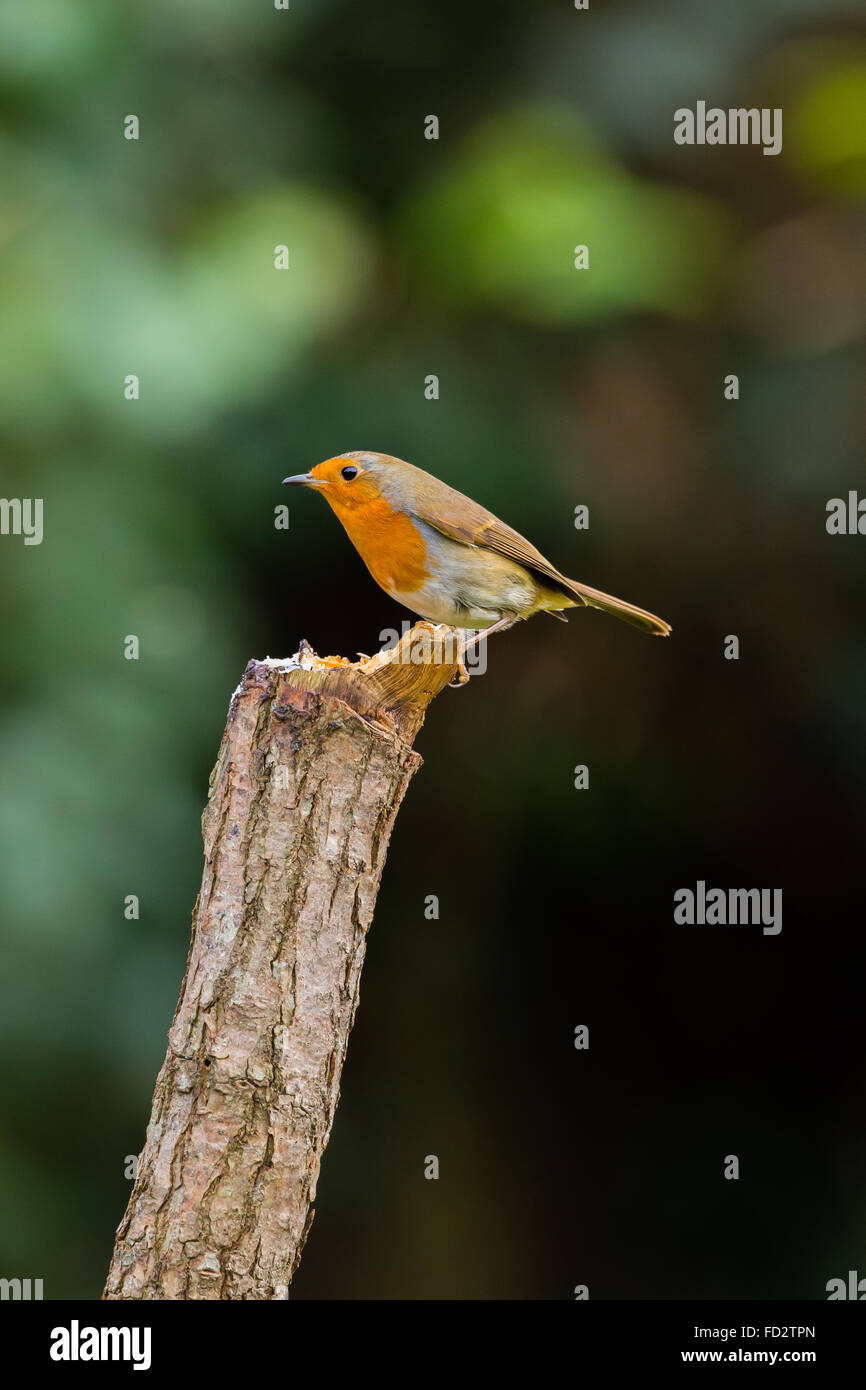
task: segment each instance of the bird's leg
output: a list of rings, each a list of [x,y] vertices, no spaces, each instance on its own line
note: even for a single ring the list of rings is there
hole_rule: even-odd
[[[460,688],[468,684],[470,677],[469,673],[462,659],[463,648],[460,636],[460,630],[453,626],[450,631],[449,646],[452,638],[456,647],[456,677],[449,684],[449,688]]]
[[[470,675],[462,659],[467,650],[496,631],[503,631],[515,624],[519,619],[515,613],[507,613],[488,628],[476,632],[469,638],[464,641],[459,649],[457,666],[458,670],[457,678],[449,684],[451,688],[460,688],[469,681]]]
[[[461,657],[469,648],[498,631],[503,631],[509,628],[519,620],[518,615],[509,612],[505,614],[491,626],[475,633],[463,643],[460,653]]]

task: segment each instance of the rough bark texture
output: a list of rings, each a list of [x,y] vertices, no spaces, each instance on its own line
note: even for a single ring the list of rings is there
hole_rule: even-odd
[[[446,638],[450,631],[418,624],[396,650],[356,664],[316,657],[305,644],[290,662],[251,661],[233,698],[203,820],[205,862],[185,976],[154,1098],[138,1175],[118,1233],[104,1297],[108,1299],[285,1299],[310,1226],[320,1162],[333,1122],[345,1053],[357,1003],[366,941],[392,827],[405,790],[421,759],[410,748],[429,702],[455,674],[455,661],[418,647],[418,638]]]

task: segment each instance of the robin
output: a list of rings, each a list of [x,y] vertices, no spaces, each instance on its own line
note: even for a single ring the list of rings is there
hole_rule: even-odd
[[[564,609],[587,606],[605,611],[653,635],[668,636],[670,624],[645,610],[563,576],[529,541],[477,503],[426,472],[398,458],[374,452],[360,451],[337,455],[315,466],[309,473],[288,477],[282,482],[320,489],[373,577],[390,596],[427,620],[476,632],[461,648],[543,611],[565,621]]]

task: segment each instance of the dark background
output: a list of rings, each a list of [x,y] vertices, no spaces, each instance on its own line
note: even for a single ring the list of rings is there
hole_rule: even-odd
[[[579,1283],[595,1298],[824,1298],[827,1279],[866,1269],[862,1010],[864,698],[863,538],[827,536],[826,501],[863,485],[866,132],[866,37],[860,4],[782,0],[594,5],[493,3],[259,5],[172,0],[31,7],[16,0],[0,16],[0,248],[2,495],[45,498],[44,544],[1,537],[0,895],[3,922],[0,1276],[44,1278],[46,1297],[98,1297],[129,1188],[124,1157],[138,1152],[183,970],[201,863],[200,815],[230,696],[250,656],[290,655],[303,635],[322,653],[369,651],[408,615],[377,589],[320,498],[280,492],[279,479],[344,449],[375,449],[407,458],[474,496],[526,534],[567,573],[663,614],[675,633],[662,643],[595,613],[574,614],[567,629],[543,618],[490,641],[488,673],[436,700],[417,745],[425,760],[397,821],[370,940],[358,1016],[295,1298],[570,1298]],[[697,103],[784,108],[784,149],[676,147],[672,112]],[[675,925],[672,893],[703,878],[710,886],[783,888],[783,930]],[[590,244],[590,271],[572,269],[573,246]],[[274,530],[274,507],[289,499],[291,530]],[[286,242],[292,269],[273,270],[273,246]],[[122,398],[128,372],[141,375],[141,400]],[[740,1156],[740,1181],[723,1180],[725,1155]],[[121,135],[128,112],[142,121],[137,144]],[[740,401],[723,399],[726,374],[740,375]],[[122,659],[128,633],[140,636],[141,660]],[[590,506],[590,530],[573,529],[576,504]],[[740,636],[740,661],[723,659],[726,635]],[[573,789],[577,763],[589,764],[590,790]],[[140,921],[122,915],[129,893],[141,896]],[[429,113],[442,122],[439,142],[422,138]],[[440,400],[424,400],[427,374],[440,376]],[[579,1023],[590,1026],[590,1051],[572,1046]],[[422,1177],[429,1153],[440,1158],[439,1182]],[[427,895],[440,896],[439,921],[424,919]]]

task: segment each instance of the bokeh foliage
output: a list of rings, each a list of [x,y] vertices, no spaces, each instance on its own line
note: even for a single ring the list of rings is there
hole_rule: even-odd
[[[562,4],[294,5],[288,13],[221,0],[7,2],[0,10],[0,272],[3,495],[45,498],[45,541],[37,548],[3,536],[0,858],[5,1119],[0,1139],[1,1275],[45,1278],[48,1296],[98,1296],[125,1196],[124,1155],[137,1152],[183,969],[201,858],[199,818],[230,695],[249,656],[290,653],[304,635],[321,651],[368,651],[407,615],[377,590],[320,502],[292,496],[290,532],[273,529],[280,479],[342,449],[378,448],[430,468],[519,526],[566,571],[665,614],[676,633],[665,645],[589,614],[561,629],[542,620],[491,643],[488,675],[436,703],[418,745],[427,760],[401,813],[377,913],[341,1102],[296,1297],[566,1297],[579,1281],[603,1297],[820,1297],[827,1278],[863,1263],[859,881],[866,683],[859,542],[825,535],[824,502],[862,481],[866,40],[855,3],[618,3],[579,13]],[[671,892],[695,880],[784,886],[783,937],[686,935],[671,924]],[[696,101],[784,108],[784,153],[674,146],[672,111]],[[745,1154],[747,1181],[721,1183],[722,1154]],[[576,1023],[589,1022],[593,1047],[584,1059],[569,1046]],[[743,638],[739,665],[720,659],[726,632]],[[572,790],[574,764],[591,765],[591,793]],[[741,401],[722,400],[726,373],[739,373]],[[421,1178],[428,1152],[443,1164],[438,1185]],[[591,271],[572,268],[575,244],[590,245]],[[575,504],[590,505],[590,531],[572,528]],[[140,141],[122,139],[126,114],[140,116]],[[141,638],[141,661],[122,659],[128,633]],[[277,243],[290,246],[290,271],[272,269]],[[123,398],[128,372],[141,375],[141,400]],[[123,919],[128,893],[141,895],[141,920]],[[422,138],[427,113],[440,116],[441,139]],[[424,920],[424,898],[440,895],[440,921]],[[440,376],[441,399],[424,400],[426,374]]]

